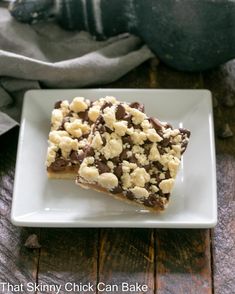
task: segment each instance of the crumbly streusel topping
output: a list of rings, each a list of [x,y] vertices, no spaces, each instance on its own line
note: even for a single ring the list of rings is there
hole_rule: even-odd
[[[181,129],[173,129],[171,125],[161,122],[155,118],[149,117],[144,113],[144,106],[137,102],[131,104],[120,102],[113,98],[102,98],[102,107],[99,108],[99,115],[96,107],[100,102],[96,101],[92,106],[88,112],[89,117],[94,116],[96,119],[89,137],[84,159],[79,170],[78,182],[97,184],[108,191],[115,194],[120,193],[124,195],[129,199],[151,207],[158,207],[163,209],[167,202],[174,185],[175,179],[180,163],[181,156],[185,150],[187,146],[190,134],[189,130]]]

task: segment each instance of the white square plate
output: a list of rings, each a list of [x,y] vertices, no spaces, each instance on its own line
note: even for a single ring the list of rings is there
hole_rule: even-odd
[[[18,149],[11,218],[14,225],[23,226],[62,227],[132,227],[203,228],[216,226],[217,218],[217,204],[215,158],[212,106],[210,92],[206,90],[167,90],[111,89],[78,89],[74,90],[33,90],[26,93],[24,101]],[[182,163],[171,198],[170,204],[164,213],[152,213],[134,206],[123,203],[109,197],[93,191],[84,190],[68,180],[48,180],[46,172],[45,161],[47,146],[47,139],[50,127],[50,115],[55,101],[65,99],[71,100],[76,96],[83,96],[87,98],[94,99],[106,96],[107,95],[114,96],[123,101],[139,101],[144,103],[148,116],[157,116],[160,120],[170,122],[175,127],[185,127],[192,131],[188,148],[184,154]]]

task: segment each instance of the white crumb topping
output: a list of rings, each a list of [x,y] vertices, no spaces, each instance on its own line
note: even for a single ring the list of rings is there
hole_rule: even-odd
[[[156,185],[151,185],[151,188],[152,192],[156,193],[157,191],[158,193],[159,189]]]
[[[99,175],[97,180],[99,185],[109,190],[115,188],[117,185],[118,187],[118,180],[116,176],[112,173],[101,173],[103,174]]]
[[[113,129],[113,126],[116,121],[115,110],[115,108],[113,107],[106,107],[104,110],[104,112],[103,117],[106,124],[110,129]]]
[[[94,158],[92,157],[88,157],[84,159],[79,169],[79,175],[84,179],[89,182],[95,182],[97,179],[99,175],[99,173],[98,169],[94,166],[88,166],[89,164],[93,164],[94,162]]]
[[[160,159],[160,154],[157,147],[156,143],[153,143],[151,148],[150,151],[148,158],[149,160],[154,161],[159,161]]]
[[[60,107],[61,110],[63,114],[63,116],[66,116],[69,112],[70,111],[69,106],[69,102],[66,100],[65,100],[61,102]]]
[[[176,157],[173,158],[173,159],[168,162],[168,166],[170,173],[171,177],[175,178],[177,174],[178,169],[180,164],[180,160]]]
[[[143,122],[141,123],[141,127],[142,127],[144,131],[150,129],[151,127],[151,125],[147,119],[143,120]]]
[[[87,109],[90,104],[90,101],[89,100],[85,100],[85,98],[83,97],[75,97],[70,104],[70,109],[75,112],[83,112]]]
[[[100,114],[100,107],[99,105],[95,105],[93,106],[89,109],[88,114],[89,119],[93,122],[95,122],[98,117]]]
[[[144,168],[139,168],[139,167],[137,168],[132,172],[130,176],[131,176],[131,180],[134,185],[137,186],[144,187],[145,183],[149,181],[150,179],[150,175],[148,174]]]
[[[47,156],[46,165],[49,166],[55,161],[56,156],[56,152],[58,149],[59,148],[55,145],[51,145],[53,146],[49,146],[47,150]]]
[[[149,129],[147,129],[146,132],[147,138],[152,142],[158,142],[162,141],[162,137],[158,135],[158,134],[155,129],[151,128]]]
[[[113,138],[109,140],[108,139],[106,144],[102,149],[102,151],[104,155],[107,160],[111,158],[113,158],[120,155],[123,149],[122,140],[119,138]]]
[[[100,150],[102,148],[103,142],[101,136],[99,132],[95,132],[95,134],[93,138],[91,143],[91,147],[93,147],[95,149]]]
[[[130,106],[129,111],[132,115],[133,116],[132,119],[133,123],[136,124],[141,124],[144,120],[146,118],[146,114],[142,112],[137,109],[133,108],[131,108]]]
[[[166,194],[171,192],[173,188],[174,184],[174,179],[173,179],[169,178],[171,179],[166,179],[160,182],[159,187],[162,191],[162,192]]]
[[[59,148],[61,149],[62,155],[66,159],[72,150],[77,150],[78,148],[78,144],[77,140],[73,140],[72,138],[68,137],[61,137],[61,139],[59,143]]]
[[[145,133],[143,131],[137,130],[136,131],[135,130],[131,136],[131,138],[134,144],[140,145],[144,144],[144,140],[145,141],[147,137]]]
[[[62,124],[63,118],[63,114],[61,110],[59,109],[53,109],[51,119],[52,128],[50,129],[55,130],[57,130],[60,126]]]
[[[127,121],[118,121],[114,123],[113,126],[115,130],[115,133],[120,136],[124,136],[126,134],[127,128]]]
[[[136,186],[138,187],[135,187],[129,190],[134,194],[134,196],[137,198],[143,198],[141,197],[147,198],[149,196],[149,192],[144,188],[140,187]]]

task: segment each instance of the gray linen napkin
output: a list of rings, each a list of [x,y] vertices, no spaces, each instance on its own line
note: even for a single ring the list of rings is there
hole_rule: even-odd
[[[104,41],[96,41],[91,35],[86,32],[71,32],[65,31],[54,23],[40,23],[33,25],[19,23],[12,18],[6,9],[0,7],[0,111],[0,135],[16,125],[19,120],[23,94],[28,89],[33,89],[42,87],[59,88],[77,88],[89,86],[96,86],[109,83],[119,78],[149,58],[153,57],[152,53],[145,44],[142,47],[140,39],[132,35],[125,34],[120,36],[113,37]]]

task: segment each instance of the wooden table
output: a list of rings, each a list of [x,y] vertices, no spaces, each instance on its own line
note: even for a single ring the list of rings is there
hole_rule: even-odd
[[[35,282],[39,284],[55,284],[64,286],[68,282],[85,284],[89,282],[95,285],[100,282],[114,285],[122,282],[147,284],[147,292],[124,292],[128,293],[156,293],[160,294],[187,293],[201,294],[208,293],[229,294],[234,293],[235,285],[235,204],[235,136],[220,140],[216,134],[217,174],[219,215],[218,224],[214,230],[203,229],[81,229],[18,228],[12,225],[10,221],[10,215],[18,132],[19,131],[15,129],[0,138],[0,217],[0,282],[7,282],[13,284]],[[153,59],[145,63],[118,81],[106,87],[127,88],[207,88],[211,90],[215,98],[214,113],[216,133],[221,134],[224,125],[228,123],[235,134],[235,94],[235,60],[210,72],[189,74],[178,72],[167,67]],[[32,233],[38,236],[42,248],[30,249],[24,246],[25,241]],[[25,289],[23,293],[33,293]],[[93,292],[106,293],[98,290]],[[123,293],[120,291],[108,293]],[[62,289],[60,293],[67,293]],[[200,120],[197,125],[200,129]],[[74,291],[68,293],[79,293]]]

